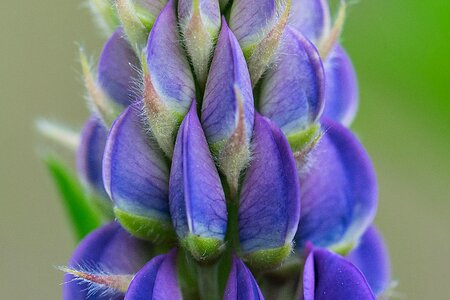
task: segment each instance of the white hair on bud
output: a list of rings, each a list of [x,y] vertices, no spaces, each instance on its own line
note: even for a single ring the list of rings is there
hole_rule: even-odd
[[[126,292],[126,289],[134,276],[130,274],[117,274],[110,269],[105,265],[87,261],[70,267],[64,266],[56,266],[57,269],[73,276],[72,280],[62,283],[67,284],[72,282],[76,282],[80,284],[86,283],[88,287],[82,291],[87,292],[87,296],[90,297],[94,295],[105,296],[112,296],[118,293],[122,293]]]

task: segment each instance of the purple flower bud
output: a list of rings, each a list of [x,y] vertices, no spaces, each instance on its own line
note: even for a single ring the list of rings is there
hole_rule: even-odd
[[[321,38],[327,34],[330,29],[330,12],[327,0],[292,0],[291,9],[288,24],[300,32],[310,40],[317,43]]]
[[[334,299],[357,300],[363,300],[376,299],[371,290],[363,274],[354,265],[338,255],[332,253],[325,249],[318,248],[312,250],[309,254],[306,260],[303,273],[303,294],[299,299],[306,300],[321,300]]]
[[[225,174],[232,189],[237,190],[237,185],[240,173],[247,163],[249,158],[249,146],[253,129],[254,111],[253,94],[249,75],[243,54],[235,37],[228,27],[224,19],[221,31],[209,74],[202,106],[201,116],[203,128],[207,139],[213,151],[217,156],[218,164],[221,170]]]
[[[271,69],[267,73],[262,81],[262,86],[260,96],[259,106],[261,113],[275,122],[287,137],[294,150],[298,150],[299,145],[303,144],[305,133],[307,136],[310,128],[322,113],[325,87],[325,77],[323,68],[320,57],[315,47],[303,35],[289,27],[287,27],[280,47],[276,65]]]
[[[150,257],[150,253],[151,246],[147,243],[133,237],[123,229],[118,223],[113,222],[98,229],[91,233],[82,240],[75,251],[71,259],[67,268],[61,268],[69,273],[64,276],[63,294],[63,300],[88,299],[104,300],[109,299],[122,299],[130,279],[146,262]]]
[[[140,78],[140,63],[132,48],[128,42],[124,37],[124,33],[122,28],[118,28],[112,35],[106,43],[101,54],[98,65],[98,81],[100,85],[110,98],[125,107],[141,97],[137,94],[135,86]]]
[[[172,164],[170,178],[170,210],[173,223],[179,238],[197,260],[206,261],[213,259],[220,253],[225,236],[227,225],[227,211],[224,192],[221,185],[220,178],[209,150],[208,145],[197,115],[195,100],[182,123],[177,137]]]
[[[238,299],[255,300],[265,300],[261,292],[255,279],[250,271],[240,259],[234,256],[232,260],[232,265],[225,291],[223,300],[234,300]]]
[[[93,10],[108,31],[116,30],[105,44],[98,65],[98,75],[82,50],[80,58],[89,103],[95,117],[89,120],[81,136],[45,123],[39,123],[43,133],[78,148],[77,164],[81,178],[90,189],[110,200],[107,207],[114,212],[117,221],[90,234],[78,247],[68,267],[61,267],[70,282],[64,288],[65,299],[221,299],[230,300],[276,298],[312,300],[319,299],[372,299],[386,290],[391,277],[387,252],[380,236],[372,226],[377,204],[376,174],[365,150],[347,128],[356,113],[358,94],[355,72],[348,56],[338,43],[346,15],[347,1],[342,0],[331,26],[328,2],[324,0],[116,0],[90,0]],[[99,226],[102,218],[87,202],[90,198],[66,169],[56,161],[48,159],[47,165],[67,203],[81,203],[70,208],[71,216],[85,215],[81,219],[73,218],[80,236]],[[294,244],[297,251],[306,255],[293,254]]]
[[[104,198],[107,199],[109,198],[104,188],[102,173],[102,159],[108,133],[107,129],[100,122],[97,117],[91,117],[86,123],[81,135],[81,139],[77,153],[76,160],[78,173],[85,186]]]
[[[239,201],[239,237],[241,249],[247,257],[249,264],[257,268],[276,266],[288,255],[291,249],[291,244],[297,228],[300,215],[300,188],[294,159],[288,143],[280,129],[267,119],[256,113],[253,141],[253,149],[252,160],[246,172]]]
[[[177,276],[177,266],[176,268],[177,253],[175,249],[166,254],[155,257],[142,268],[134,277],[125,296],[125,300],[146,300],[150,299],[173,300],[181,300],[183,299]]]
[[[195,88],[194,81],[186,55],[183,50],[182,46],[179,42],[180,38],[178,34],[176,10],[174,0],[170,0],[164,8],[155,23],[149,37],[146,52],[146,62],[144,62],[144,102],[149,124],[156,139],[161,147],[168,157],[172,156],[174,141],[179,124],[188,110],[195,96]]]
[[[387,249],[381,236],[373,224],[364,234],[359,241],[357,245],[345,258],[348,260],[361,270],[368,282],[374,294],[378,296],[387,289],[391,279],[391,271],[389,258]]]
[[[168,200],[168,193],[169,167],[162,151],[147,133],[140,118],[140,113],[136,106],[129,106],[114,123],[108,137],[103,160],[103,178],[106,190],[112,199],[116,216],[125,228],[139,237],[156,241],[161,240],[165,241],[172,237],[172,228],[170,218]]]
[[[221,21],[220,9],[218,0],[178,0],[178,14],[181,32],[185,46],[190,57],[197,79],[201,88],[203,88],[206,82],[211,53],[213,52],[214,45],[220,29]]]
[[[252,83],[255,86],[272,61],[277,50],[284,29],[288,19],[291,0],[286,1],[268,0],[234,0],[231,8],[229,22],[230,27],[240,44],[247,61]]]
[[[300,173],[300,180],[302,187],[302,212],[296,238],[296,247],[303,247],[308,240],[315,245],[322,247],[331,247],[337,251],[345,251],[355,243],[372,222],[376,211],[377,199],[376,177],[368,155],[362,146],[349,130],[337,123],[325,119],[321,124],[325,133],[312,152],[310,160],[310,166]]]
[[[326,78],[325,101],[324,117],[330,118],[347,126],[351,124],[356,114],[358,103],[358,88],[356,74],[351,61],[344,49],[339,45],[337,45],[327,58],[324,65]]]

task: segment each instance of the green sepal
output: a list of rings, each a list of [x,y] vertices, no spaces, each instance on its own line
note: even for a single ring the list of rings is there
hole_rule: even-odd
[[[60,194],[63,204],[72,224],[77,241],[79,241],[89,233],[101,225],[103,220],[103,217],[93,200],[86,195],[81,184],[77,178],[68,167],[67,167],[59,160],[54,157],[46,157],[44,161]]]
[[[289,256],[292,251],[292,244],[288,244],[277,248],[261,250],[250,253],[245,255],[243,259],[246,263],[253,271],[257,272],[270,270],[279,267],[285,259]]]
[[[223,241],[213,238],[200,237],[199,235],[189,234],[184,240],[183,238],[182,244],[189,252],[193,257],[196,260],[200,263],[208,264],[215,263],[225,249]]]
[[[287,136],[287,139],[293,152],[301,151],[304,147],[313,142],[316,137],[320,132],[321,129],[320,124],[315,123],[306,129],[301,131],[297,133],[291,134]]]
[[[342,255],[340,256],[345,256],[352,251],[356,244],[355,242],[347,242],[343,243],[340,243],[336,245],[330,247],[330,250],[336,253]]]
[[[175,232],[171,223],[160,220],[152,219],[147,217],[131,214],[116,207],[115,206],[114,211],[115,215],[120,224],[129,232],[134,236],[142,239],[150,241],[156,244],[171,244],[176,242],[176,236]]]
[[[135,8],[135,12],[137,16],[140,20],[147,30],[149,32],[150,32],[155,22],[157,17],[148,10],[143,7],[139,6],[140,5],[135,5],[134,8]]]
[[[141,54],[147,43],[148,36],[149,32],[147,27],[143,23],[141,19],[137,14],[136,7],[131,0],[115,0],[116,7],[116,11],[128,40],[135,50],[135,51],[138,56]]]

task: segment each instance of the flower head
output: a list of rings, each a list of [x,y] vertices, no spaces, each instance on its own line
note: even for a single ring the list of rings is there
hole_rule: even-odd
[[[96,71],[82,55],[84,75],[93,114],[85,126],[77,155],[79,175],[85,186],[100,196],[105,211],[113,212],[116,220],[92,232],[79,245],[67,267],[61,268],[67,273],[64,288],[64,299],[235,299],[259,299],[282,296],[292,299],[373,299],[387,288],[390,277],[387,253],[379,235],[371,225],[377,208],[377,191],[375,173],[366,151],[348,128],[356,112],[357,92],[355,73],[348,56],[338,42],[345,14],[346,4],[343,0],[334,24],[326,0],[210,0],[116,0],[114,10],[101,10],[95,15],[105,18],[100,24],[112,24],[112,34],[104,47]]]

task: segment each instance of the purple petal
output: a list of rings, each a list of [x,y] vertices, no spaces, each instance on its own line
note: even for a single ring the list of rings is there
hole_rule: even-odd
[[[75,268],[88,268],[94,270],[98,268],[106,270],[112,274],[135,274],[146,262],[150,257],[151,245],[133,237],[127,232],[115,221],[94,231],[84,238],[78,246],[69,262],[69,266]],[[63,293],[63,299],[67,300],[84,299],[96,299],[100,300],[115,299],[123,299],[123,295],[102,294],[101,290],[89,297],[88,296],[92,291],[87,283],[76,281],[72,275],[66,274],[64,278]]]
[[[375,227],[376,226],[371,226],[365,233],[360,240],[358,245],[345,257],[363,273],[375,295],[379,295],[384,291],[385,291],[389,284],[391,279],[389,255],[381,235]]]
[[[141,269],[136,275],[132,281],[126,294],[125,300],[144,300],[151,299],[172,300],[183,299],[180,287],[178,283],[176,261],[177,257],[176,254],[176,250],[172,250],[171,252],[165,255],[161,255],[154,258]]]
[[[210,144],[227,141],[237,128],[239,115],[239,105],[242,104],[244,108],[244,114],[247,143],[250,141],[253,127],[254,117],[254,109],[252,88],[246,62],[241,49],[235,37],[227,25],[224,19],[222,27],[214,54],[209,74],[202,106],[202,123],[207,139]]]
[[[276,4],[274,0],[234,0],[230,12],[229,24],[231,29],[235,35],[245,53],[248,48],[257,44],[274,25],[276,21],[277,13]]]
[[[231,9],[229,23],[231,29],[234,33],[241,47],[246,58],[251,79],[252,85],[254,88],[273,61],[279,46],[281,38],[289,17],[289,2],[270,0],[238,0],[233,2]]]
[[[255,279],[249,269],[245,265],[239,258],[233,257],[232,266],[225,291],[224,300],[234,300],[238,299],[253,300],[263,300],[264,298],[261,292]]]
[[[173,222],[178,235],[182,239],[191,235],[223,241],[227,224],[227,212],[224,193],[221,184],[218,172],[215,166],[196,112],[196,105],[195,100],[182,123],[176,141],[170,176],[170,210]]]
[[[341,257],[326,250],[318,248],[311,251],[305,263],[303,278],[303,300],[325,300],[329,299],[338,300],[362,300],[371,299],[376,300],[363,274],[352,264]]]
[[[330,12],[327,0],[292,0],[289,20],[289,24],[294,28],[300,32],[310,40],[317,43],[323,35],[330,30]]]
[[[324,65],[326,78],[325,101],[325,106],[323,116],[337,121],[347,126],[351,124],[356,114],[359,98],[356,74],[351,61],[344,49],[339,45],[337,45],[327,58]]]
[[[288,143],[280,129],[266,118],[256,114],[253,141],[253,151],[252,160],[246,172],[242,187],[239,208],[239,237],[241,247],[244,253],[281,247],[291,243],[298,225],[300,213],[300,188],[294,159]]]
[[[262,81],[262,86],[259,105],[260,112],[275,122],[287,136],[295,134],[307,129],[311,124],[317,120],[323,109],[323,105],[325,84],[324,79],[325,77],[320,57],[315,47],[303,36],[298,32],[287,26],[279,51],[279,54],[276,65],[266,73]]]
[[[194,82],[186,54],[182,48],[178,34],[177,19],[175,1],[170,0],[164,8],[155,23],[149,37],[146,51],[147,57],[147,67],[151,83],[157,98],[169,111],[183,115],[186,114],[195,95],[195,89]],[[152,103],[147,104],[152,106]]]
[[[100,85],[114,101],[126,107],[140,97],[135,91],[134,86],[139,78],[140,63],[132,48],[125,38],[122,28],[118,28],[112,35],[106,43],[101,54],[98,65],[98,81]]]
[[[103,176],[106,190],[110,196],[116,208],[132,214],[166,222],[170,222],[168,199],[168,190],[169,168],[163,153],[155,142],[148,136],[141,120],[139,110],[134,106],[130,106],[120,115],[114,123],[109,134],[105,150],[103,164]]]
[[[333,121],[327,120],[322,122],[322,127],[325,133],[322,138],[312,152],[310,165],[305,172],[300,175],[300,181],[302,185],[302,212],[296,238],[297,247],[303,247],[306,241],[310,241],[315,245],[322,247],[334,247],[336,251],[345,249],[340,248],[351,246],[363,233],[372,222],[376,211],[377,201],[377,187],[375,173],[369,157],[363,147],[348,129]]]
[[[101,122],[95,117],[91,117],[86,123],[81,135],[81,140],[76,157],[77,169],[82,181],[90,188],[92,188],[101,196],[108,200],[108,196],[104,188],[102,173],[102,160],[108,132]]]

